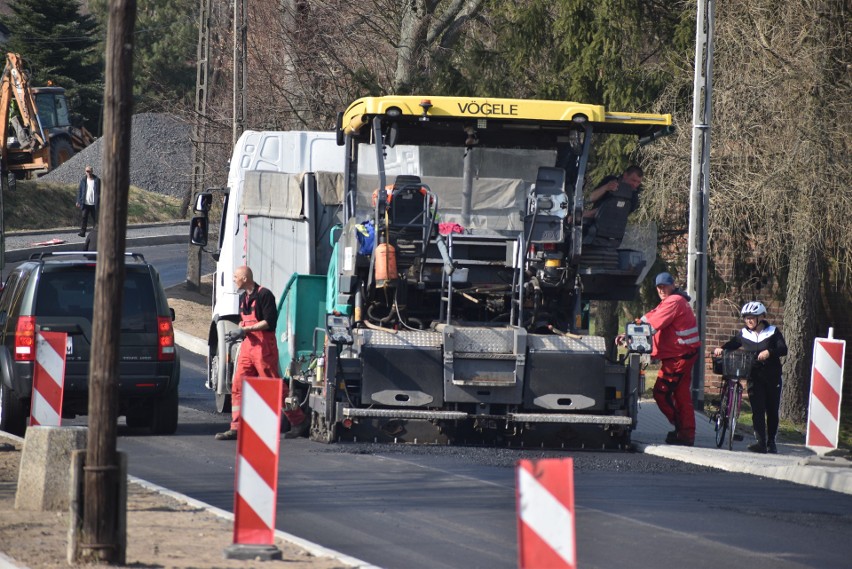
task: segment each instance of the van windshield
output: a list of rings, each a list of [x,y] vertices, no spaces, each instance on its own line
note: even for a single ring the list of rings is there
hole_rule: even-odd
[[[35,309],[36,316],[81,318],[91,322],[93,315],[95,276],[94,265],[89,266],[46,267],[40,278]],[[147,270],[142,267],[126,267],[120,328],[124,331],[156,333],[157,321],[156,299],[151,278]]]

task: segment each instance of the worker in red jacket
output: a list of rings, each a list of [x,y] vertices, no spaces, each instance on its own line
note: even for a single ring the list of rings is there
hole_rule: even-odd
[[[695,435],[695,418],[691,395],[691,381],[692,369],[700,347],[700,337],[695,316],[689,304],[689,296],[676,287],[672,275],[665,271],[656,276],[656,287],[661,303],[638,320],[650,325],[654,336],[652,358],[661,361],[661,367],[652,393],[660,409],[675,429],[667,435],[665,443],[688,446],[693,446]]]
[[[232,421],[229,430],[216,434],[216,440],[236,440],[241,421],[241,401],[243,378],[251,377],[279,378],[279,356],[275,334],[278,315],[275,298],[272,292],[255,282],[250,267],[242,266],[235,270],[233,278],[235,288],[241,292],[239,300],[241,322],[238,329],[230,334],[232,340],[243,339],[235,369],[231,388],[232,410]],[[309,423],[302,409],[297,409],[284,412],[282,429],[285,433],[285,438],[293,438],[306,435]],[[283,388],[283,397],[288,396],[288,387],[285,381]]]

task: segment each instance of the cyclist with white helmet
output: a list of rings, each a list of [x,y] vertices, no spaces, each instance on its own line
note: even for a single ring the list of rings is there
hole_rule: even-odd
[[[777,453],[776,437],[779,423],[779,412],[782,384],[782,370],[780,358],[787,355],[788,349],[781,331],[765,319],[767,309],[760,301],[750,301],[743,305],[741,312],[745,325],[731,340],[713,351],[717,358],[726,350],[742,349],[755,354],[755,359],[748,382],[748,393],[753,415],[753,423],[756,442],[748,447],[750,451],[760,453]]]

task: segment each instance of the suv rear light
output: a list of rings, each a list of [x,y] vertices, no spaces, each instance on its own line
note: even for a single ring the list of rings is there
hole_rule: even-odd
[[[35,338],[36,320],[34,316],[19,316],[16,326],[15,339],[15,350],[14,359],[17,361],[35,361]]]
[[[173,326],[170,317],[162,317],[158,316],[158,360],[163,361],[175,360],[175,347]]]

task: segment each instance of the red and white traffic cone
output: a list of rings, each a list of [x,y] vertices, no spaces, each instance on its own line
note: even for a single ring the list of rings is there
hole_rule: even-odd
[[[30,416],[29,426],[60,426],[63,400],[66,357],[67,333],[41,331],[37,333]]]
[[[829,328],[828,338],[816,338],[814,346],[806,441],[806,446],[821,455],[836,449],[838,444],[845,349],[845,340],[833,340],[833,329]]]
[[[243,384],[240,425],[238,433],[235,487],[234,525],[233,544],[225,549],[225,557],[231,559],[257,559],[264,560],[281,559],[283,553],[274,545],[275,519],[277,500],[277,490],[282,390],[281,379],[245,378]]]
[[[573,459],[520,460],[516,469],[517,483],[518,538],[519,564],[520,569],[576,569],[576,549],[573,474]]]

